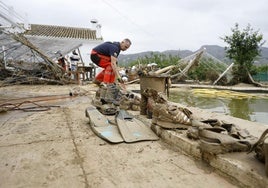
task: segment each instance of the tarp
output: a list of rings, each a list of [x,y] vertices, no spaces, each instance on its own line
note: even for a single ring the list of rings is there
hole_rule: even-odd
[[[42,62],[42,58],[37,55],[28,47],[13,39],[11,35],[2,32],[1,34],[0,32],[0,58],[6,57],[5,58],[6,60],[10,60],[9,59],[17,61],[32,62]],[[29,41],[45,55],[51,59],[53,59],[57,58],[57,55],[59,55],[55,52],[60,51],[62,55],[65,55],[78,48],[82,46],[81,42],[74,41],[66,39],[60,39],[43,37],[31,36],[25,36]]]

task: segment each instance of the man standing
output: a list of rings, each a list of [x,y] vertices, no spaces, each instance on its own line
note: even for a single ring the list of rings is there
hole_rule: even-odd
[[[58,65],[60,65],[63,70],[66,71],[67,71],[68,63],[67,59],[59,52],[58,51],[59,56],[58,61]]]
[[[71,70],[72,71],[76,71],[77,69],[77,65],[80,59],[80,57],[79,57],[77,52],[75,50],[71,53],[73,54],[70,56],[71,64],[71,68],[70,66]]]
[[[98,84],[102,83],[102,82],[106,84],[114,83],[116,80],[116,78],[119,82],[123,82],[122,81],[121,77],[117,69],[117,59],[120,52],[123,51],[127,50],[130,46],[131,45],[131,41],[129,39],[125,39],[121,42],[105,42],[99,45],[92,49],[91,54],[91,59],[94,63],[100,67],[102,67],[104,70],[99,73],[95,78],[95,83]]]

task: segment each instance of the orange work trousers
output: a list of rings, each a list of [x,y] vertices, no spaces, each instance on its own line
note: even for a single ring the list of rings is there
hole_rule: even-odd
[[[95,79],[100,82],[109,83],[114,83],[115,81],[115,75],[113,69],[111,65],[111,58],[106,56],[100,55],[98,53],[98,55],[100,58],[99,64],[98,65],[104,69],[100,72],[100,73],[96,75]]]

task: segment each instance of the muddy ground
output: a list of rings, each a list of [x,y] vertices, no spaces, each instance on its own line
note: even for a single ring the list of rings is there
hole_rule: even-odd
[[[14,110],[0,113],[0,188],[25,187],[30,188],[43,187],[47,187],[51,188],[56,187],[104,187],[123,187],[155,187],[181,187],[203,188],[216,187],[238,187],[220,176],[211,168],[201,161],[196,160],[162,141],[148,141],[133,143],[109,144],[95,135],[90,128],[89,124],[89,120],[85,115],[85,109],[90,105],[92,97],[98,88],[93,84],[81,86],[74,85],[62,86],[40,85],[25,85],[4,87],[0,88],[0,103],[11,103],[10,106],[17,104],[20,110]],[[69,97],[69,91],[74,89],[79,95],[75,97]],[[39,108],[28,109],[24,111],[21,109],[31,106],[39,106]],[[27,106],[25,101],[29,101]]]

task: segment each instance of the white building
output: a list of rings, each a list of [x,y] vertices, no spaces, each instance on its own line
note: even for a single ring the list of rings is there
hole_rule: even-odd
[[[63,26],[50,25],[34,24],[30,24],[28,29],[22,34],[26,37],[34,44],[40,47],[38,43],[45,40],[48,46],[44,45],[44,42],[42,42],[42,48],[47,49],[51,46],[51,42],[53,41],[53,46],[57,48],[57,51],[54,47],[54,52],[44,52],[51,57],[53,57],[53,53],[59,51],[65,56],[71,53],[73,50],[78,49],[81,56],[83,62],[86,67],[90,62],[91,64],[90,55],[91,49],[97,45],[103,42],[100,32],[101,27],[98,24],[92,25],[96,27],[91,29],[89,28],[82,28]],[[61,45],[61,43],[64,44],[65,45]]]

